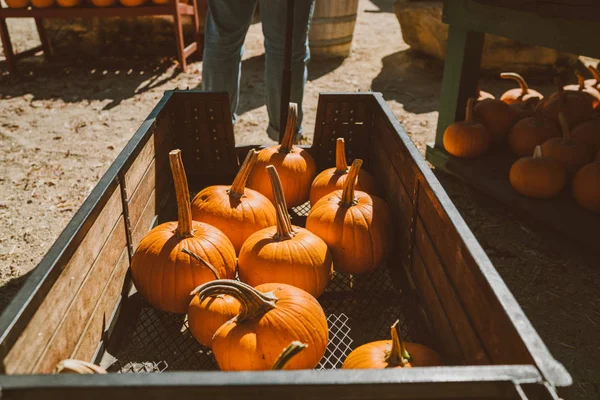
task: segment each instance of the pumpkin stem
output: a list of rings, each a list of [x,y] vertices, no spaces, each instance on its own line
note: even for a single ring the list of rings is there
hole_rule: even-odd
[[[564,113],[560,112],[558,116],[561,128],[563,135],[563,143],[569,142],[570,140],[570,131],[568,123]]]
[[[201,301],[208,297],[214,297],[218,295],[229,295],[237,299],[241,303],[240,311],[236,319],[239,323],[240,322],[259,317],[275,307],[278,299],[273,293],[262,293],[251,286],[239,281],[227,279],[221,279],[208,282],[198,287],[195,291],[198,295]]]
[[[292,149],[293,141],[296,131],[296,126],[298,114],[297,104],[290,102],[288,108],[288,112],[286,126],[283,138],[281,144],[279,148],[279,152],[285,153],[289,153]]]
[[[293,341],[286,347],[278,357],[270,370],[282,370],[289,361],[295,356],[301,352],[308,347],[308,345],[299,341]]]
[[[516,81],[520,87],[521,89],[521,97],[528,93],[529,88],[525,80],[520,74],[511,72],[500,73],[500,77],[504,79],[511,79]]]
[[[575,73],[578,81],[579,89],[579,91],[583,91],[585,88],[585,79],[583,75],[578,71],[576,69]]]
[[[362,160],[358,159],[355,159],[351,166],[345,181],[343,190],[342,194],[341,205],[345,207],[352,207],[355,203],[355,188],[359,172],[362,165]]]
[[[236,198],[239,198],[243,196],[248,178],[256,161],[258,153],[253,149],[248,152],[248,153],[244,161],[229,190],[229,195]]]
[[[181,251],[186,254],[200,262],[200,263],[206,267],[212,272],[215,277],[215,279],[220,279],[219,273],[218,271],[213,265],[203,258],[191,251],[184,247]],[[195,290],[190,293],[192,295],[196,295]]]
[[[277,218],[277,233],[276,240],[282,241],[291,239],[295,235],[290,219],[280,179],[275,167],[269,164],[266,168],[270,178]]]
[[[543,151],[541,146],[539,145],[537,145],[534,150],[533,157],[533,159],[538,159],[543,158]]]
[[[60,361],[57,365],[54,373],[57,374],[73,373],[80,374],[107,374],[107,371],[103,368],[97,365],[87,362],[75,359],[67,359]]]
[[[345,143],[343,138],[338,138],[336,141],[336,173],[343,174],[347,173],[348,167],[345,152]]]
[[[593,77],[596,81],[596,85],[600,84],[600,74],[597,68],[591,65],[590,65],[586,67],[589,70]]]
[[[401,337],[400,327],[399,324],[399,320],[396,320],[390,329],[391,336],[392,342],[392,347],[388,355],[386,360],[389,364],[402,366],[403,367],[409,362],[411,361],[411,357],[405,348],[404,343]]]
[[[473,121],[473,108],[476,102],[475,98],[470,98],[467,100],[465,118],[465,122],[470,123]]]
[[[192,231],[192,216],[190,204],[190,196],[187,179],[181,156],[181,150],[177,149],[169,153],[170,164],[173,177],[176,195],[177,210],[178,214],[177,236],[181,238],[189,237],[193,236]]]

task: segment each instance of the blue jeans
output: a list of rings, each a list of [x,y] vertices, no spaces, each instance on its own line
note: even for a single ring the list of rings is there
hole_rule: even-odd
[[[270,138],[277,141],[279,136],[281,91],[286,27],[286,0],[210,0],[205,33],[205,44],[203,58],[202,89],[208,91],[224,91],[228,93],[233,115],[232,118],[234,122],[238,103],[241,69],[241,61],[244,50],[244,40],[252,20],[257,2],[260,2],[260,15],[264,37],[265,54],[265,89],[269,123],[267,131]],[[292,60],[291,101],[298,104],[298,116],[297,131],[301,132],[303,94],[307,78],[307,64],[310,58],[308,42],[308,31],[315,0],[295,0]]]

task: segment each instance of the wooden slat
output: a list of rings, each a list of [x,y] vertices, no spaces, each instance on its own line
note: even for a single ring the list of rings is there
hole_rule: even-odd
[[[522,341],[486,279],[482,275],[478,266],[450,220],[443,207],[436,199],[430,188],[424,183],[420,189],[418,201],[418,213],[429,236],[437,252],[448,267],[446,271],[457,292],[466,311],[472,319],[475,328],[484,345],[492,363],[501,364],[533,363],[533,361]]]
[[[73,298],[103,246],[111,231],[122,214],[122,205],[119,186],[117,186],[105,206],[73,255],[65,266],[60,276],[39,307],[27,326],[4,359],[4,366],[7,374],[30,373],[39,357],[57,328],[59,322],[63,317]]]
[[[82,285],[76,293],[75,297],[37,363],[33,369],[34,373],[49,373],[53,371],[57,363],[63,359],[68,358],[72,354],[87,323],[105,288],[114,269],[126,245],[125,227],[122,215],[118,220],[98,257],[87,274]]]
[[[125,186],[130,194],[134,192],[140,183],[155,155],[155,140],[154,135],[152,135],[139,153],[135,158],[131,165],[125,174]]]
[[[489,364],[490,362],[483,348],[480,340],[474,332],[471,322],[466,314],[450,281],[433,247],[420,218],[417,219],[415,234],[415,245],[422,260],[422,265],[426,268],[432,284],[440,300],[440,307],[445,310],[445,314],[449,316],[449,322],[466,359],[466,364],[473,365]]]
[[[131,194],[128,200],[129,214],[129,219],[132,226],[136,225],[151,194],[155,190],[156,184],[156,176],[155,161],[151,159],[151,162],[140,181],[138,187],[134,192],[130,192]]]
[[[124,280],[129,267],[129,262],[126,249],[124,248],[116,265],[107,281],[108,282],[96,305],[85,329],[79,340],[71,357],[79,360],[91,361],[101,339],[105,328],[108,324],[113,311],[115,308],[123,288]]]
[[[132,231],[132,244],[134,249],[136,249],[139,243],[145,235],[151,228],[152,221],[156,215],[156,193],[157,192],[153,191],[144,207],[140,218],[135,226]]]

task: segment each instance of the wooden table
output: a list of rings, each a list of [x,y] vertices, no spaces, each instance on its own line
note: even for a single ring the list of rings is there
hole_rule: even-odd
[[[477,161],[457,159],[449,155],[443,148],[443,135],[447,125],[464,119],[466,102],[475,92],[480,73],[480,66],[485,33],[502,36],[531,45],[539,45],[590,57],[600,58],[600,48],[595,39],[600,28],[600,3],[595,0],[575,0],[563,5],[560,1],[532,0],[447,0],[444,5],[443,19],[449,26],[446,58],[441,91],[439,116],[435,142],[427,146],[426,157],[437,169],[453,174],[503,202],[530,215],[543,223],[596,250],[600,250],[600,240],[597,234],[597,228],[600,224],[600,217],[577,206],[567,193],[542,203],[538,200],[525,198],[516,194],[508,184],[509,157],[499,158],[498,154],[485,155]],[[555,218],[558,214],[569,218]]]

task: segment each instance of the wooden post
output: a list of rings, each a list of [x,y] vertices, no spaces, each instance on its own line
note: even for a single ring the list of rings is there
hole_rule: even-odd
[[[186,73],[187,61],[184,52],[185,45],[184,40],[183,34],[182,21],[180,13],[178,4],[179,0],[172,0],[171,4],[174,8],[173,11],[175,36],[178,59],[179,60],[182,72]]]
[[[49,43],[43,23],[43,18],[34,18],[41,44],[44,55],[45,61],[49,61],[51,57],[51,51]]]
[[[7,25],[5,17],[0,17],[0,38],[2,43],[7,65],[9,73],[14,73],[16,68],[15,61],[15,56],[13,50]],[[0,3],[0,9],[2,6]]]

